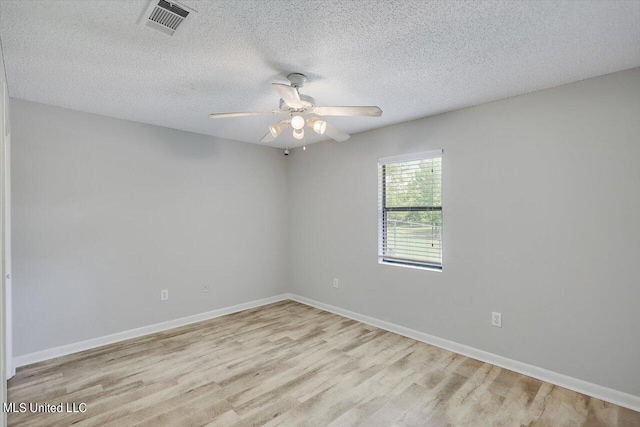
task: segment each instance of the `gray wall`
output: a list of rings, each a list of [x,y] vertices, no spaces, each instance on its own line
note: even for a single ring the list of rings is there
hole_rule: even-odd
[[[289,167],[291,225],[289,253],[291,291],[296,294],[395,323],[490,352],[640,396],[640,69],[636,69],[356,135],[344,143],[324,142],[293,153]],[[377,157],[444,148],[444,269],[443,273],[377,264]],[[490,312],[503,312],[503,328],[490,327]],[[332,289],[333,276],[340,279],[340,289]]]
[[[287,241],[286,180],[286,160],[281,150],[225,140],[12,99],[13,285],[15,356],[283,293],[287,286],[285,259]],[[169,289],[169,301],[160,302],[160,289]],[[203,283],[211,285],[208,293],[201,292]]]

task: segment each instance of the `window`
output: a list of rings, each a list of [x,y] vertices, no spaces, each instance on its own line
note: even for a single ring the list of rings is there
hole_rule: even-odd
[[[379,262],[406,265],[442,269],[442,150],[430,152],[378,159],[379,179]]]

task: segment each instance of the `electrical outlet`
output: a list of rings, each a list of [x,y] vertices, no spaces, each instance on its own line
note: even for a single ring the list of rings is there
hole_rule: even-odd
[[[502,320],[501,317],[501,313],[497,312],[492,312],[491,322],[492,326],[501,327]]]
[[[169,297],[168,290],[161,290],[161,297],[160,295],[161,301],[165,301],[168,300]]]
[[[335,278],[333,280],[333,288],[339,288],[339,279]]]
[[[207,284],[203,284],[202,288],[202,292],[205,293],[209,291],[209,285]]]

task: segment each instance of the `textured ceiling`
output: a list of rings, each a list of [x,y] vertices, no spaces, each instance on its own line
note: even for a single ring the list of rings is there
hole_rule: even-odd
[[[135,24],[148,1],[0,1],[0,35],[3,45],[10,96],[114,117],[255,143],[259,140],[275,117],[255,117],[212,120],[206,116],[213,112],[277,109],[278,96],[269,83],[286,81],[285,76],[293,71],[306,73],[311,79],[301,92],[315,97],[318,105],[378,105],[385,111],[381,118],[330,118],[330,122],[350,134],[634,67],[640,66],[640,2],[551,2],[433,2],[401,0],[333,1],[248,0],[244,1],[182,1],[199,12],[188,25],[171,37]],[[297,145],[288,133],[270,145],[293,147]],[[307,144],[320,139],[307,138]]]

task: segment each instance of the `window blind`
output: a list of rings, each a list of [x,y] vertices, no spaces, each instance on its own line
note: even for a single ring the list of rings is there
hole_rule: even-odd
[[[431,267],[442,269],[442,150],[428,152],[394,157],[382,158],[378,160],[379,184],[378,203],[379,219],[379,260],[382,262]]]

